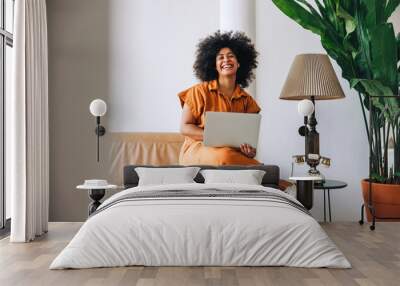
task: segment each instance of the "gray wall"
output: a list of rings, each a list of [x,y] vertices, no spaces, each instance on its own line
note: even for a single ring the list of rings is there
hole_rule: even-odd
[[[104,158],[99,164],[95,160],[95,121],[88,111],[89,102],[96,98],[103,98],[108,102],[110,109],[103,123],[110,131],[178,131],[180,110],[176,96],[177,92],[195,83],[192,72],[193,54],[198,40],[218,28],[219,2],[214,0],[50,0],[47,1],[49,41],[49,85],[51,162],[50,201],[50,220],[55,221],[80,221],[85,219],[89,200],[85,191],[75,191],[75,186],[89,178],[107,178],[108,164]],[[278,100],[279,94],[295,55],[301,53],[324,52],[317,37],[299,26],[285,16],[270,1],[256,0],[256,45],[260,53],[256,87],[258,101],[263,110],[258,159],[266,163],[280,165],[283,178],[288,178],[290,170],[291,155],[304,153],[304,140],[296,133],[303,119],[297,114],[296,103]],[[361,198],[359,181],[368,174],[368,148],[358,98],[342,78],[341,83],[347,99],[317,103],[318,130],[321,135],[321,154],[332,158],[332,166],[328,169],[320,168],[329,178],[340,179],[350,183],[347,188],[332,194],[334,220],[358,220]],[[316,193],[313,214],[318,220],[322,218],[322,193]],[[398,32],[400,29],[400,8],[392,18]],[[103,154],[107,153],[110,137],[107,133],[103,141]],[[340,68],[334,65],[339,78],[341,73]]]
[[[108,45],[109,41],[108,12],[108,0],[52,0],[47,2],[49,43],[49,98],[50,120],[50,221],[82,221],[87,215],[87,206],[89,201],[86,191],[75,191],[75,186],[81,183],[86,178],[101,178],[105,176],[107,168],[104,160],[100,163],[96,163],[96,138],[94,133],[95,119],[89,112],[89,103],[96,98],[101,98],[108,101],[109,76],[108,71]]]

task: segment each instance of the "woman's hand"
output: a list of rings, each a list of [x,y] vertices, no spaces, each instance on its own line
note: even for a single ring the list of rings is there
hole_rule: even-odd
[[[254,158],[256,155],[256,149],[254,148],[250,145],[246,143],[245,144],[241,144],[240,146],[240,150],[243,154],[249,158]]]

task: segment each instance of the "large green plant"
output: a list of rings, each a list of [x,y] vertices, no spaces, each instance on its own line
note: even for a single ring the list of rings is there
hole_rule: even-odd
[[[398,67],[400,58],[400,34],[396,37],[392,24],[387,21],[400,4],[400,0],[315,0],[311,3],[306,0],[272,0],[275,5],[284,13],[303,27],[320,36],[322,45],[330,57],[336,61],[342,70],[342,75],[358,93],[371,150],[372,176],[375,181],[390,183],[400,183],[400,97],[399,93],[400,79],[400,67]],[[392,171],[388,163],[388,147],[394,147],[394,165]],[[370,111],[372,119],[370,123],[372,132],[370,132],[366,114],[366,110]],[[369,110],[370,100],[372,108]],[[378,98],[373,96],[383,96]]]

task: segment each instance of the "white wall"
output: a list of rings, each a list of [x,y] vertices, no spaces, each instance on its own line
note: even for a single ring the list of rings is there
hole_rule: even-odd
[[[395,30],[396,34],[400,33],[400,8],[396,8],[398,9],[394,12],[389,20],[393,23]]]
[[[196,80],[193,74],[193,62],[196,45],[200,39],[217,30],[219,26],[219,1],[211,0],[168,0],[114,0],[109,1],[110,9],[110,47],[109,51],[110,75],[110,89],[109,93],[112,98],[110,105],[110,131],[178,131],[181,111],[177,93],[191,86]]]

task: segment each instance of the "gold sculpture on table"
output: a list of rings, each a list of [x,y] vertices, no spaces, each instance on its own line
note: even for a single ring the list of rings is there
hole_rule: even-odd
[[[318,154],[319,158],[317,159],[312,159],[318,161],[315,163],[317,163],[316,165],[320,164],[326,167],[330,167],[331,163],[331,159],[327,157],[319,156]],[[293,155],[292,158],[293,158],[293,162],[300,165],[300,164],[304,164],[306,161],[305,155]],[[323,174],[321,174],[321,172],[317,170],[319,172],[316,174],[312,174],[310,175],[320,176],[321,178],[321,180],[320,181],[316,181],[316,183],[325,181],[325,178]],[[293,174],[293,171],[292,172]]]

